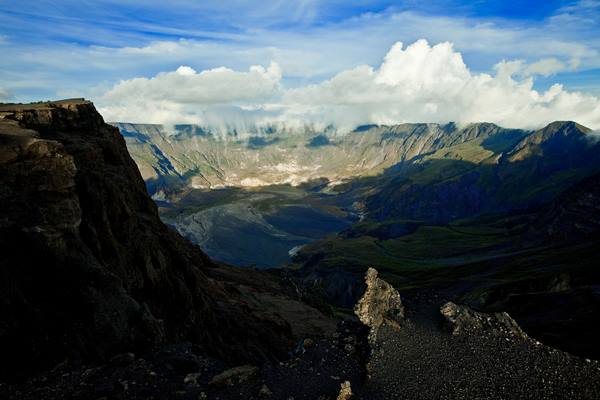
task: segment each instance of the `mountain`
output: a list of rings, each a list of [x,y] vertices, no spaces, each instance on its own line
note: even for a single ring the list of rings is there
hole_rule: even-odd
[[[571,185],[600,170],[600,162],[596,156],[599,146],[590,134],[590,130],[573,122],[556,122],[536,131],[505,129],[491,123],[476,123],[465,126],[430,124],[404,124],[392,126],[364,126],[342,135],[335,131],[317,132],[308,128],[294,131],[273,129],[243,136],[235,132],[223,137],[206,129],[192,126],[165,127],[153,125],[116,124],[120,129],[153,197],[159,204],[162,218],[190,240],[202,246],[212,258],[235,264],[273,267],[287,264],[302,246],[346,229],[360,220],[383,223],[388,230],[404,232],[403,225],[390,225],[390,220],[409,220],[414,223],[443,224],[462,218],[470,218],[487,213],[523,211],[546,204]],[[232,235],[237,238],[235,246],[230,246]]]
[[[424,145],[435,135],[443,135],[427,145],[433,152],[413,156],[374,175],[359,176],[331,186],[325,178],[299,184],[213,190],[172,187],[153,203],[117,129],[105,124],[90,102],[75,99],[49,103],[0,105],[0,309],[0,397],[9,399],[116,398],[146,399],[333,398],[445,397],[504,398],[512,396],[597,398],[599,391],[599,362],[570,355],[597,358],[597,329],[589,322],[598,319],[600,276],[597,272],[598,220],[598,175],[586,154],[593,141],[563,125],[539,141],[522,142],[535,133],[508,132],[487,123],[461,129],[421,125],[408,133],[399,128],[397,140]],[[478,174],[490,165],[507,182],[516,163],[538,168],[549,176],[575,170],[560,186],[574,183],[556,196],[542,184],[534,193],[528,209],[495,195],[512,209],[491,214],[475,209],[469,219],[402,219],[382,217],[373,199],[409,181],[435,192],[451,171],[464,175],[467,170],[439,168],[440,153],[443,160],[465,159]],[[220,249],[270,253],[270,238],[309,240],[294,252],[294,268],[266,272],[231,267],[215,262],[159,219],[188,221],[190,236],[198,229],[219,233]],[[584,156],[558,163],[547,155],[568,146]],[[309,146],[333,146],[331,138],[317,135]],[[539,175],[534,168],[516,177],[538,182]],[[530,148],[522,161],[507,160],[524,148]],[[536,207],[539,192],[553,199]],[[243,242],[255,236],[261,237],[249,246]],[[483,146],[493,147],[491,159]],[[339,232],[319,239],[326,231]],[[356,134],[381,127],[367,127]]]
[[[213,263],[204,253],[161,222],[155,204],[148,195],[142,178],[117,129],[104,123],[92,104],[82,99],[57,102],[0,106],[0,211],[0,354],[0,379],[16,379],[63,362],[71,364],[105,361],[116,354],[128,351],[140,352],[169,343],[191,341],[208,354],[233,363],[277,358],[285,355],[292,344],[308,333],[334,328],[334,323],[314,308],[297,301],[295,290],[268,274],[233,269]]]
[[[126,139],[128,147],[148,183],[151,192],[160,190],[167,183],[179,183],[198,188],[230,186],[252,187],[279,184],[297,185],[315,179],[324,178],[334,183],[359,176],[376,175],[401,162],[411,160],[444,147],[453,146],[473,140],[481,140],[499,133],[506,135],[506,141],[524,135],[524,131],[505,130],[492,124],[475,124],[461,129],[452,124],[405,124],[393,126],[369,126],[343,135],[315,131],[307,128],[293,131],[287,130],[280,131],[272,130],[256,135],[237,136],[236,131],[225,137],[195,126],[177,126],[172,130],[164,126],[115,123]]]
[[[433,289],[455,297],[482,311],[509,311],[529,334],[547,343],[587,357],[598,357],[594,344],[595,329],[582,329],[600,310],[596,287],[600,281],[595,271],[598,221],[595,189],[600,168],[600,144],[591,130],[572,121],[557,121],[535,131],[506,129],[485,122],[466,125],[411,124],[360,127],[352,132],[270,131],[259,136],[218,137],[204,130],[200,137],[189,127],[158,140],[155,132],[164,132],[164,128],[143,126],[148,141],[156,144],[180,173],[176,186],[154,165],[154,176],[147,181],[152,192],[155,182],[162,182],[163,193],[157,198],[163,219],[195,243],[199,243],[211,256],[234,264],[267,267],[293,266],[292,276],[302,284],[323,293],[328,301],[344,308],[354,304],[362,290],[362,276],[369,266],[377,268],[383,276],[403,292]],[[221,185],[234,185],[218,190],[192,188],[198,172]],[[138,146],[126,139],[138,164],[146,162]],[[188,165],[177,160],[206,160]]]
[[[452,145],[425,156],[417,163],[403,163],[401,170],[377,184],[378,192],[366,201],[373,217],[382,220],[392,218],[416,219],[440,222],[446,222],[459,218],[471,217],[484,213],[525,209],[547,203],[572,184],[598,170],[600,163],[596,156],[600,145],[588,136],[590,130],[572,122],[554,122],[546,127],[522,136],[516,141],[513,133],[493,134],[482,140],[473,139],[458,145]]]

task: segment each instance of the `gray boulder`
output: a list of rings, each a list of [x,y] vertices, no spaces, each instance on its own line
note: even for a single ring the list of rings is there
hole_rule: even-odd
[[[458,305],[452,302],[448,302],[439,309],[445,320],[445,327],[454,335],[458,335],[478,333],[486,333],[498,336],[512,336],[526,339],[528,337],[510,315],[504,312],[490,314],[478,312],[465,305]]]

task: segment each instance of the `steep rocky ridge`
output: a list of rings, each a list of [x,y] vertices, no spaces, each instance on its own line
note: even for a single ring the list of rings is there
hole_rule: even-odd
[[[155,125],[116,123],[126,140],[129,148],[152,192],[177,184],[185,186],[202,187],[238,186],[251,187],[286,183],[295,185],[312,179],[325,178],[334,183],[356,177],[378,174],[399,163],[419,158],[443,148],[475,140],[481,141],[496,135],[513,138],[525,136],[526,131],[507,130],[492,124],[474,124],[464,127],[458,127],[453,124],[404,124],[392,126],[375,126],[341,135],[324,134],[307,128],[299,131],[270,131],[257,136],[217,136],[206,130],[190,126],[180,126],[173,129]]]
[[[144,182],[117,129],[104,123],[92,104],[82,99],[61,102],[0,106],[0,210],[0,330],[0,378],[13,378],[66,361],[70,363],[106,359],[117,352],[145,350],[169,342],[189,340],[198,344],[207,353],[231,362],[266,359],[284,355],[296,339],[307,331],[322,332],[332,328],[332,323],[316,310],[294,300],[293,290],[269,275],[216,266],[198,249],[160,221],[156,206],[147,194]]]
[[[463,144],[447,146],[408,165],[404,164],[397,174],[382,178],[378,185],[379,190],[366,201],[370,214],[375,218],[382,220],[393,218],[417,219],[445,223],[455,219],[475,216],[484,213],[493,213],[538,207],[549,202],[572,185],[589,175],[599,171],[600,161],[597,156],[600,145],[588,136],[590,130],[573,122],[554,122],[539,130],[528,133],[513,131],[486,130],[485,140],[470,139],[463,133],[457,136],[464,140]],[[455,134],[450,134],[446,140],[451,140]]]
[[[558,121],[536,131],[505,129],[489,123],[476,123],[464,126],[431,124],[403,124],[391,126],[370,126],[342,135],[325,134],[306,129],[293,132],[272,130],[257,136],[217,136],[206,130],[187,126],[171,129],[154,125],[117,124],[152,193],[156,193],[159,199],[169,198],[168,194],[189,188],[252,187],[285,184],[296,185],[318,179],[328,181],[327,191],[337,193],[358,187],[369,187],[371,193],[363,199],[371,216],[378,219],[407,218],[442,222],[483,213],[524,209],[548,202],[569,186],[600,168],[596,155],[600,143],[589,138],[590,129],[569,121]]]

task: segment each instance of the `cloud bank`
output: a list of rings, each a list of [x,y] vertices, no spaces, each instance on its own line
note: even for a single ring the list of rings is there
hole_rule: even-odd
[[[533,89],[534,79],[577,67],[577,59],[567,63],[547,57],[529,64],[521,60],[504,61],[496,65],[494,74],[473,73],[450,42],[433,45],[422,39],[406,47],[400,41],[394,44],[378,67],[363,65],[339,72],[330,79],[300,87],[285,87],[282,82],[284,71],[274,62],[268,67],[252,66],[248,71],[238,72],[224,67],[197,72],[189,66],[181,66],[175,71],[161,73],[151,78],[137,78],[121,81],[96,100],[106,120],[165,124],[192,123],[201,125],[235,127],[242,130],[253,125],[284,124],[288,126],[311,125],[322,128],[331,124],[343,132],[362,124],[395,124],[405,122],[493,122],[506,127],[536,128],[555,120],[573,120],[595,129],[600,128],[600,99],[578,92],[569,92],[557,83],[542,93]]]

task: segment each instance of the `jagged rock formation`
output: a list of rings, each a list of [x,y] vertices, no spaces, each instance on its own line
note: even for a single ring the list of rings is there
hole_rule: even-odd
[[[92,104],[82,99],[49,103],[0,106],[0,341],[0,378],[17,377],[64,361],[104,360],[117,353],[144,350],[163,343],[190,340],[200,345],[205,352],[232,362],[263,359],[284,355],[303,330],[329,330],[334,325],[314,309],[292,299],[282,284],[266,274],[239,271],[214,265],[202,252],[160,221],[156,206],[147,193],[140,173],[127,151],[124,140],[117,129],[104,123]]]
[[[366,378],[369,379],[373,370],[373,361],[383,350],[383,344],[378,335],[380,330],[387,331],[397,331],[404,319],[404,308],[399,293],[388,283],[378,277],[378,271],[373,268],[369,268],[365,275],[365,282],[366,288],[363,295],[356,304],[354,308],[354,313],[362,324],[368,328],[368,332],[363,333],[360,337],[363,345],[367,350],[364,359]],[[341,396],[344,390],[344,386],[342,388]]]
[[[527,335],[522,330],[516,322],[505,312],[489,314],[478,312],[465,305],[458,305],[452,302],[448,302],[440,308],[440,312],[444,316],[447,329],[455,335],[471,334],[485,332],[498,335],[511,335],[526,339]]]
[[[404,318],[404,310],[399,293],[388,283],[378,277],[378,271],[373,268],[369,268],[365,275],[366,290],[356,305],[354,311],[360,321],[370,329],[369,338],[369,342],[374,342],[380,327],[384,324],[399,327]]]
[[[351,387],[351,383],[348,381],[344,381],[341,385],[340,393],[338,395],[337,400],[349,400],[351,399],[353,395]]]

